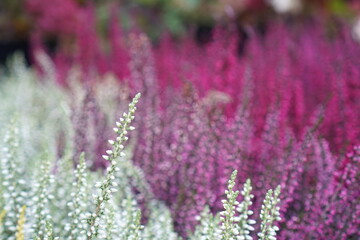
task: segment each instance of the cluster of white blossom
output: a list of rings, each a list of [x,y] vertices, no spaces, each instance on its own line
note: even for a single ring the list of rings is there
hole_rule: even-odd
[[[109,144],[113,145],[113,149],[106,151],[106,155],[102,155],[104,159],[110,162],[110,166],[107,168],[106,179],[102,182],[98,182],[95,186],[101,190],[99,195],[95,196],[95,203],[96,207],[94,212],[89,214],[87,221],[89,226],[88,232],[87,233],[88,239],[92,239],[98,235],[100,219],[104,216],[106,203],[111,199],[112,193],[118,192],[117,191],[118,184],[115,180],[115,172],[120,171],[120,170],[117,166],[117,162],[119,157],[125,157],[124,148],[123,143],[128,140],[127,132],[136,129],[130,125],[132,121],[135,117],[134,115],[136,108],[136,104],[140,98],[140,94],[137,94],[129,105],[129,112],[124,114],[115,125],[118,126],[113,129],[118,135],[115,140],[109,140]]]
[[[219,219],[219,214],[218,214],[214,216],[210,211],[209,207],[207,205],[199,216],[197,216],[197,220],[201,221],[200,222],[191,238],[191,240],[216,240],[221,239],[222,233],[222,232],[219,227],[220,217]]]
[[[14,235],[16,231],[16,228],[20,212],[20,210],[25,203],[28,196],[28,189],[26,185],[26,179],[24,178],[24,174],[21,167],[21,157],[19,153],[20,148],[19,144],[19,129],[15,126],[15,122],[13,120],[5,134],[4,139],[2,155],[0,166],[1,166],[0,178],[2,186],[2,196],[1,198],[4,206],[2,210],[4,210],[3,224],[2,229],[3,234],[8,235]],[[14,237],[9,237],[10,240]]]
[[[253,211],[249,209],[252,204],[253,193],[251,195],[252,188],[250,179],[246,180],[241,194],[243,198],[242,202],[237,201],[240,192],[238,190],[234,190],[237,172],[235,169],[232,174],[228,182],[227,190],[225,191],[226,199],[222,200],[224,211],[220,212],[220,221],[210,213],[208,208],[205,208],[204,212],[199,217],[200,223],[195,232],[192,239],[199,239],[210,240],[214,239],[231,240],[253,240],[252,233],[255,230],[253,225],[257,222],[249,217],[253,215]],[[257,235],[263,240],[276,240],[276,231],[278,230],[277,226],[273,225],[275,221],[280,220],[279,213],[279,208],[277,205],[279,202],[280,187],[277,187],[273,195],[273,190],[269,190],[263,203],[260,217],[262,221],[261,226],[261,232]]]
[[[270,189],[267,193],[261,210],[260,217],[262,221],[261,224],[261,231],[258,235],[260,240],[276,240],[276,232],[280,230],[279,229],[275,224],[274,226],[274,222],[277,221],[281,220],[280,215],[280,207],[276,206],[278,205],[280,201],[279,197],[281,189],[279,185],[274,191]]]

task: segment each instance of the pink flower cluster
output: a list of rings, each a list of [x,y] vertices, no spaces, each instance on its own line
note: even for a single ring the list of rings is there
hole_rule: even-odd
[[[260,202],[266,189],[272,188],[278,184],[282,184],[281,229],[279,239],[358,239],[360,203],[359,147],[354,148],[344,160],[343,155],[350,147],[360,142],[360,48],[342,28],[335,37],[325,35],[318,26],[296,26],[296,32],[283,25],[273,25],[265,37],[259,37],[255,30],[249,29],[248,34],[250,39],[242,56],[238,54],[238,36],[233,32],[219,29],[215,31],[212,43],[201,47],[189,39],[178,43],[167,37],[154,48],[143,35],[132,34],[128,37],[121,33],[114,20],[109,32],[111,53],[106,54],[102,51],[96,34],[89,25],[81,29],[73,56],[58,51],[55,58],[60,83],[66,84],[66,64],[79,64],[85,77],[95,71],[101,75],[111,72],[131,87],[132,91],[140,91],[144,94],[138,107],[137,130],[137,141],[133,161],[142,168],[155,196],[164,201],[172,211],[177,230],[183,235],[194,228],[195,216],[208,204],[214,212],[220,209],[227,179],[234,169],[238,169],[239,184],[243,184],[247,178],[251,178],[254,185],[254,210],[259,211]]]
[[[302,55],[307,52],[302,48],[293,48],[289,53],[275,44],[277,37],[290,41],[284,28],[274,30],[269,40],[276,51],[253,40],[245,58],[239,60],[234,49],[223,47],[223,51],[230,49],[223,57],[216,51],[200,49],[192,45],[188,60],[172,54],[169,47],[166,55],[170,69],[155,60],[161,59],[157,48],[151,53],[149,45],[143,37],[132,39],[130,70],[134,88],[145,93],[139,109],[137,145],[134,155],[134,162],[143,169],[155,195],[167,203],[173,213],[177,230],[184,235],[194,227],[195,217],[206,204],[215,212],[219,211],[227,179],[233,169],[239,169],[239,184],[245,183],[246,178],[251,177],[254,184],[255,197],[254,201],[255,211],[259,211],[261,193],[277,184],[282,184],[282,221],[280,239],[322,239],[326,237],[332,239],[357,239],[360,223],[357,216],[360,208],[360,192],[357,186],[360,182],[358,155],[358,148],[344,161],[342,155],[349,145],[357,143],[359,139],[358,111],[360,102],[356,99],[360,92],[357,78],[359,73],[352,61],[357,61],[353,54],[360,49],[349,38],[326,40],[314,33],[309,39],[293,39],[294,43],[310,44],[307,57]],[[211,61],[222,62],[233,62],[221,75]],[[186,82],[180,82],[181,77],[175,78],[182,73],[184,78],[189,72],[195,75]],[[161,69],[165,75],[170,70],[173,77],[159,77]],[[205,68],[208,63],[208,70],[199,75],[196,69]],[[325,54],[319,57],[314,54],[319,48]],[[313,58],[321,58],[322,65],[317,64]],[[231,99],[237,99],[237,104],[231,105]],[[204,60],[193,64],[197,57]],[[181,66],[190,68],[182,71]],[[178,68],[174,71],[176,59]],[[210,53],[219,55],[208,57]],[[337,51],[334,55],[330,49]],[[168,78],[172,81],[164,83]]]
[[[79,23],[80,18],[79,13],[81,11],[81,7],[73,0],[55,0],[50,2],[42,0],[25,0],[27,12],[34,18],[36,29],[44,33],[58,36],[65,35],[69,35],[74,34]]]

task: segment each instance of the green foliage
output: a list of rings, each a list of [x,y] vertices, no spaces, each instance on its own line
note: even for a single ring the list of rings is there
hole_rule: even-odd
[[[344,17],[350,17],[350,15],[354,15],[349,5],[343,0],[331,0],[327,3],[330,11],[336,15]]]

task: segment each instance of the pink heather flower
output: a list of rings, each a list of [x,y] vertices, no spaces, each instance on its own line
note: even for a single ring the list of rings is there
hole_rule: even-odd
[[[214,212],[220,209],[227,178],[234,169],[238,169],[238,180],[241,184],[248,178],[252,179],[254,191],[254,211],[259,213],[264,191],[281,183],[283,193],[281,210],[282,222],[279,239],[357,239],[359,207],[359,149],[355,148],[346,159],[342,160],[344,150],[360,141],[359,63],[360,46],[352,40],[350,33],[340,28],[339,35],[328,40],[317,25],[303,27],[299,25],[296,32],[281,25],[271,25],[266,36],[258,36],[254,30],[249,30],[250,39],[241,57],[236,53],[238,37],[234,32],[217,29],[210,44],[200,47],[190,39],[178,42],[168,37],[164,38],[158,46],[153,46],[143,34],[128,34],[117,30],[117,24],[113,22],[110,38],[114,52],[108,55],[102,50],[98,35],[94,29],[95,17],[91,9],[83,9],[80,15],[84,24],[79,25],[75,35],[76,50],[72,56],[68,51],[63,54],[80,66],[84,81],[94,75],[104,76],[110,71],[120,78],[126,78],[132,92],[143,92],[143,100],[139,103],[136,121],[137,137],[133,158],[134,163],[141,168],[156,197],[164,201],[171,210],[177,231],[185,236],[188,230],[193,230],[195,218],[206,204]],[[92,107],[76,111],[83,123],[90,121],[101,125],[103,117],[96,107],[96,99],[87,100]],[[67,76],[65,62],[59,60],[57,71],[66,71],[58,76]],[[79,125],[78,146],[90,142],[83,137]],[[96,139],[108,139],[100,128],[95,132]],[[96,146],[93,154],[100,154],[102,146]]]

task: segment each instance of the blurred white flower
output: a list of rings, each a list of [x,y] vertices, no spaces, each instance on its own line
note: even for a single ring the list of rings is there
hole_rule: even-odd
[[[300,11],[302,7],[302,3],[301,0],[268,0],[269,4],[273,7],[276,12],[281,14],[288,13],[296,13]]]

